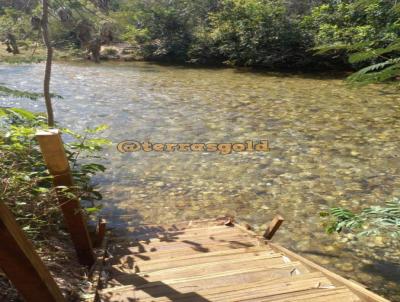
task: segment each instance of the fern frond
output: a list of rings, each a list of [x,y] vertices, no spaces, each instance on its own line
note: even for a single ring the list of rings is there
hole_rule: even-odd
[[[378,58],[384,54],[390,53],[396,51],[400,51],[400,42],[396,40],[396,42],[391,44],[387,47],[383,48],[374,49],[356,53],[351,55],[350,54],[349,61],[351,63],[357,63],[369,60]]]
[[[372,47],[374,43],[375,42],[359,42],[361,43],[348,44],[340,43],[329,45],[324,45],[312,48],[312,50],[316,51],[315,54],[324,54],[331,51],[344,50],[352,52],[357,51],[361,51],[361,50],[366,48],[367,47]]]
[[[396,64],[388,67],[381,70],[375,66],[380,64],[376,64],[368,67],[353,74],[347,78],[348,83],[352,84],[365,85],[373,83],[383,82],[394,78],[400,75],[400,64]],[[371,72],[365,72],[365,69],[367,69]],[[372,71],[375,67],[377,71]]]

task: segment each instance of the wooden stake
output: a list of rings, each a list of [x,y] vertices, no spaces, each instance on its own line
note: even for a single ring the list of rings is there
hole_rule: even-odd
[[[64,189],[56,189],[58,199],[63,215],[77,254],[80,263],[89,267],[93,265],[95,261],[95,257],[93,252],[92,245],[87,228],[85,219],[82,213],[79,199],[70,197]],[[43,131],[37,131],[36,136],[39,143],[44,160],[53,178],[54,185],[57,187],[66,187],[70,188],[73,186],[73,181],[68,160],[66,156],[59,130],[54,129]],[[71,189],[69,192],[74,193]]]
[[[276,232],[280,227],[284,220],[282,216],[278,215],[276,215],[268,227],[265,233],[264,234],[264,238],[268,240],[271,240]]]
[[[94,245],[95,247],[99,247],[101,246],[105,236],[106,232],[106,222],[104,219],[100,218],[97,226],[96,233],[96,237]]]
[[[62,295],[60,290],[54,280],[31,244],[15,220],[15,218],[3,202],[0,202],[0,240],[1,244],[0,251],[0,266],[7,276],[17,289],[26,302],[41,302],[45,301],[52,302],[64,302],[66,301]]]

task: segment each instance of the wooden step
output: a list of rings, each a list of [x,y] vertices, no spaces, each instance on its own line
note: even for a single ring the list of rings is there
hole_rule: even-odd
[[[165,240],[158,238],[154,238],[147,240],[133,240],[125,242],[115,245],[115,249],[118,250],[118,248],[122,247],[126,248],[128,246],[136,252],[144,252],[152,250],[156,250],[166,246],[171,248],[176,246],[183,245],[189,245],[198,246],[201,244],[211,243],[228,242],[242,242],[240,241],[249,242],[255,242],[258,240],[256,238],[252,238],[243,233],[239,231],[223,231],[225,232],[218,233],[212,234],[214,233],[192,236],[185,236],[181,238],[171,239]],[[147,249],[145,250],[139,250],[141,251],[134,250],[134,249],[138,247]]]
[[[213,262],[199,263],[195,262],[184,266],[172,267],[174,266],[162,269],[145,269],[140,266],[135,266],[134,269],[122,269],[118,266],[114,266],[112,272],[113,272],[113,276],[118,275],[134,274],[135,273],[140,276],[163,279],[173,275],[176,278],[188,276],[199,275],[235,269],[243,267],[256,267],[259,265],[266,266],[280,264],[285,264],[284,260],[281,254],[271,254],[267,253],[265,254],[261,253],[257,256],[253,256],[249,262],[249,256],[238,255],[237,257],[230,259],[220,259]]]
[[[235,283],[217,287],[211,287],[207,289],[163,284],[162,282],[150,283],[144,286],[132,289],[103,291],[100,296],[105,301],[115,302],[132,301],[133,297],[137,301],[155,301],[159,302],[164,301],[177,301],[181,302],[198,301],[261,301],[260,299],[267,301],[275,301],[275,299],[285,298],[283,295],[292,294],[298,298],[298,293],[304,294],[306,291],[308,297],[314,290],[321,294],[321,291],[331,291],[334,287],[329,280],[320,273],[316,272],[307,274],[258,282],[246,283]],[[357,297],[347,291],[346,296],[352,297],[353,301],[359,301]]]
[[[240,302],[311,302],[336,302],[340,301],[351,302],[360,302],[360,299],[345,287],[341,287],[333,289],[322,289],[324,290],[312,289],[306,290],[299,288],[297,292],[296,289],[287,293],[277,294],[276,293],[271,295],[265,290],[261,293],[257,294],[247,293],[234,293],[234,297],[222,295],[223,296],[215,295],[207,295],[203,296],[197,293],[190,293],[178,295],[171,298],[161,297],[163,298],[154,298],[129,300],[115,300],[118,301],[163,302]]]
[[[220,251],[234,249],[255,247],[262,245],[256,240],[252,240],[243,236],[241,237],[232,237],[231,240],[221,241],[208,240],[204,241],[200,241],[190,240],[157,246],[157,247],[145,245],[131,246],[115,249],[110,252],[114,255],[127,255],[144,260],[154,260],[164,258],[165,260],[190,255]],[[117,256],[114,259],[113,264],[117,264],[119,260]]]
[[[181,291],[179,292],[193,291],[231,285],[234,284],[241,284],[263,282],[273,282],[276,280],[286,278],[291,278],[297,275],[292,266],[281,269],[277,268],[274,270],[267,270],[260,268],[249,270],[244,269],[236,271],[226,272],[220,274],[197,277],[159,281],[133,285],[117,286],[104,289],[100,292],[103,294],[110,292],[129,292],[136,289],[145,289],[145,291],[150,291],[156,294],[161,295],[166,288]],[[301,265],[294,263],[293,264],[301,274],[306,274],[307,270]]]
[[[220,267],[215,268],[212,273],[206,271],[196,270],[199,275],[191,275],[190,272],[185,270],[175,274],[148,274],[144,276],[141,276],[137,274],[122,274],[118,273],[114,275],[111,271],[111,277],[110,284],[114,286],[125,285],[132,285],[139,286],[150,282],[161,281],[164,283],[168,284],[184,282],[188,282],[190,287],[199,284],[203,287],[207,287],[211,279],[215,285],[220,284],[226,284],[226,280],[230,280],[235,283],[237,279],[245,280],[249,279],[259,281],[258,278],[270,278],[291,276],[307,272],[309,271],[298,262],[272,264],[267,262],[263,264],[258,262],[254,264],[248,262],[244,267],[242,262],[238,265],[230,265],[230,269],[225,270]]]
[[[131,238],[135,237],[139,235],[148,234],[153,234],[167,232],[172,232],[197,230],[206,229],[217,227],[227,227],[223,224],[224,220],[214,220],[205,220],[187,221],[175,223],[169,226],[151,225],[152,224],[137,226],[139,227],[128,227],[123,230],[117,228],[114,232],[114,234],[120,237]]]
[[[129,247],[129,251],[133,254],[138,253],[154,252],[167,250],[186,249],[192,249],[201,253],[208,252],[211,246],[218,245],[223,245],[232,246],[232,248],[255,246],[259,243],[255,240],[252,240],[243,235],[233,235],[228,237],[220,237],[216,236],[212,238],[196,238],[173,242],[138,242],[134,245]]]
[[[178,291],[183,293],[187,292],[205,290],[217,288],[231,288],[234,280],[236,282],[235,288],[248,287],[256,287],[260,285],[268,285],[278,283],[285,283],[293,280],[294,279],[303,279],[318,278],[319,286],[322,288],[332,285],[331,281],[326,278],[321,272],[305,272],[298,274],[288,274],[284,276],[278,275],[265,280],[265,273],[261,270],[254,269],[246,273],[236,271],[229,276],[229,272],[220,275],[230,280],[223,282],[214,282],[215,277],[212,276],[199,278],[196,280],[192,277],[188,282],[188,278],[152,282],[137,286],[131,285],[102,289],[101,294],[121,292],[120,293],[135,291],[151,292],[159,296],[168,294],[162,291],[166,289],[170,289],[173,291]],[[205,287],[197,283],[197,281],[203,281],[207,282]]]
[[[194,238],[201,236],[202,237],[206,237],[219,234],[230,234],[234,233],[239,234],[243,234],[243,232],[237,227],[222,226],[214,226],[198,228],[179,229],[170,231],[156,229],[152,231],[147,232],[145,231],[143,232],[139,230],[126,236],[120,237],[116,237],[112,240],[117,244],[120,242],[124,243],[128,240],[137,241],[157,240],[168,241],[172,241],[180,239],[189,238],[187,237]]]
[[[134,271],[135,272],[149,272],[159,270],[188,266],[195,264],[213,263],[236,259],[246,259],[248,260],[262,256],[277,257],[282,256],[282,254],[274,252],[272,250],[261,247],[255,247],[257,248],[239,249],[232,249],[208,253],[199,253],[192,255],[187,255],[166,261],[162,259],[151,261],[142,260],[133,256],[126,256],[118,260],[120,261],[118,265],[114,265],[113,268],[120,270],[126,273]]]

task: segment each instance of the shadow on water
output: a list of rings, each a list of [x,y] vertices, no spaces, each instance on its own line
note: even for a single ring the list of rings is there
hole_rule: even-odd
[[[377,275],[383,278],[385,281],[398,283],[400,279],[400,263],[396,263],[391,261],[380,260],[370,259],[374,261],[373,262],[372,264],[364,264],[361,270],[369,274]]]
[[[88,61],[65,62],[61,61],[56,63],[61,64],[66,64],[80,66],[106,67],[115,68],[115,67],[122,68],[133,68],[136,70],[147,73],[159,73],[162,71],[158,67],[164,67],[169,69],[182,70],[199,70],[210,71],[231,70],[236,74],[243,74],[283,78],[300,78],[316,80],[337,80],[344,79],[351,74],[351,71],[333,70],[321,70],[299,71],[295,69],[274,69],[255,67],[231,67],[221,64],[208,64],[203,65],[180,62],[138,61],[130,62],[108,61],[104,61],[99,64]]]

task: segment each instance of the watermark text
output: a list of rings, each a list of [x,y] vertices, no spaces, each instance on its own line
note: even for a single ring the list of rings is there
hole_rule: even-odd
[[[268,140],[262,140],[256,141],[248,140],[243,143],[152,143],[149,141],[140,142],[132,140],[128,140],[119,143],[117,146],[117,150],[122,153],[130,153],[142,151],[145,152],[217,152],[223,155],[240,152],[268,152],[269,150]]]

